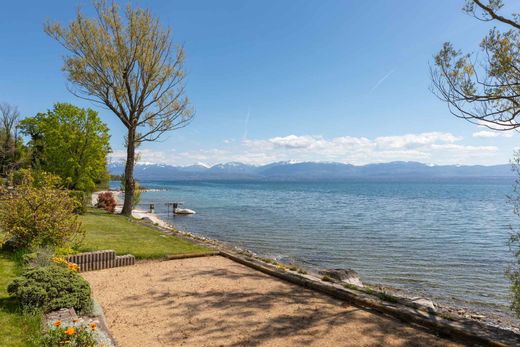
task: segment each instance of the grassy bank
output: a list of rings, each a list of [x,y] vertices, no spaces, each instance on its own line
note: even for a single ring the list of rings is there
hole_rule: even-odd
[[[138,222],[131,218],[110,214],[98,209],[90,209],[85,215],[79,216],[86,230],[86,237],[79,251],[88,251],[112,249],[119,254],[125,254],[130,253],[141,259],[161,258],[170,255],[177,255],[191,253],[207,253],[210,249],[173,236],[168,236],[152,227]],[[14,300],[7,294],[7,285],[23,271],[22,267],[13,254],[0,251],[0,347],[39,346],[39,338],[41,334],[41,315],[35,315],[23,314]]]
[[[86,214],[82,215],[80,218],[86,230],[86,237],[79,251],[88,251],[112,249],[119,255],[130,253],[140,259],[146,259],[161,258],[170,255],[176,255],[188,253],[205,253],[211,250],[207,248],[173,236],[168,236],[152,227],[138,222],[133,219],[119,215],[110,214],[98,209],[89,209]]]
[[[21,313],[17,304],[9,296],[7,292],[7,286],[15,277],[19,275],[22,269],[11,254],[0,252],[0,346],[5,347],[39,346],[37,340],[40,335],[40,329],[41,319],[40,315],[30,315]]]

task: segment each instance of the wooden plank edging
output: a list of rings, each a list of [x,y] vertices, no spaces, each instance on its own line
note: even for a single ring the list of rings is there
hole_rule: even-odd
[[[210,256],[214,256],[221,255],[221,251],[211,251],[213,252],[199,253],[189,253],[174,255],[167,255],[164,260],[175,260],[191,258],[203,257]]]

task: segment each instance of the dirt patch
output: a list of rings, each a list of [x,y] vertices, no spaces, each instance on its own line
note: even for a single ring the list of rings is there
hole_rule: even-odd
[[[119,346],[361,346],[457,346],[457,344],[441,339],[422,330],[295,285],[284,282],[219,256],[168,261],[140,263],[132,267],[109,269],[81,274],[91,283],[95,298],[104,308],[107,324]]]

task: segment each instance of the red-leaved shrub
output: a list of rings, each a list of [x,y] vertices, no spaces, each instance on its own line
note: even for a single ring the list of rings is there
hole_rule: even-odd
[[[116,201],[112,193],[113,192],[102,192],[98,194],[98,196],[96,206],[97,207],[105,210],[111,213],[113,213],[115,210],[116,205]]]

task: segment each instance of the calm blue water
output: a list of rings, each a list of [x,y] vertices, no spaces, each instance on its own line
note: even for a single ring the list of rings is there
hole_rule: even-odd
[[[304,182],[141,182],[145,187],[168,189],[164,191],[143,193],[141,207],[146,209],[149,203],[155,203],[156,212],[179,228],[242,246],[264,255],[287,261],[295,261],[312,268],[324,268],[339,267],[356,269],[365,282],[382,284],[426,295],[442,302],[507,313],[508,284],[503,274],[512,259],[507,243],[510,225],[517,222],[506,199],[512,188],[512,181],[477,181],[395,182]],[[183,201],[185,207],[197,210],[197,215],[171,218],[166,215],[166,201]]]

